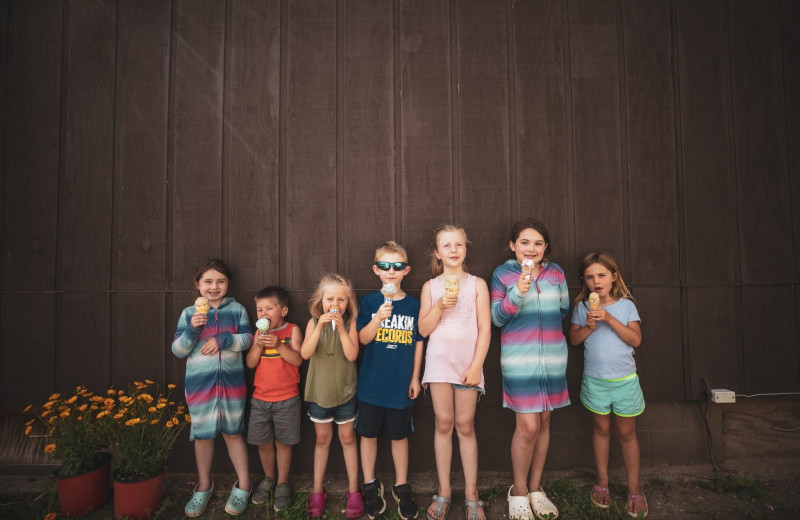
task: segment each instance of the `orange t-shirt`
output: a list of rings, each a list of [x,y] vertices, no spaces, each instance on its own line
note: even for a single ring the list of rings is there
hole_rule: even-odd
[[[264,349],[257,367],[254,380],[255,388],[253,396],[261,401],[270,402],[275,402],[287,400],[299,394],[298,385],[300,381],[299,367],[293,365],[285,361],[276,349]],[[280,342],[291,348],[292,332],[298,325],[286,322],[282,327],[268,331],[277,336]],[[260,332],[256,331],[254,335],[256,337]]]

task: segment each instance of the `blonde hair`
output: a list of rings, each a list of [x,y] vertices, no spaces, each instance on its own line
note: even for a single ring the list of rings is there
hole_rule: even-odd
[[[430,249],[430,255],[431,259],[430,266],[430,270],[434,278],[440,275],[444,271],[442,261],[436,255],[438,248],[438,241],[440,234],[447,232],[460,232],[464,239],[465,245],[468,249],[470,244],[465,231],[460,225],[446,224],[438,227],[435,231],[435,237],[432,245]],[[464,272],[468,272],[465,263],[462,263],[462,269]]]
[[[358,309],[356,304],[353,286],[350,280],[338,274],[332,273],[323,276],[320,281],[315,291],[309,300],[309,313],[317,320],[324,313],[322,303],[323,293],[328,286],[345,286],[348,290],[348,299],[347,308],[342,314],[342,318],[347,327],[357,317]]]
[[[408,257],[406,249],[401,245],[395,241],[391,240],[384,243],[376,249],[375,253],[374,262],[379,261],[380,257],[385,254],[390,254],[392,253],[400,255],[403,259],[404,262],[408,263]]]
[[[612,275],[616,274],[616,277],[609,292],[610,296],[615,299],[625,298],[633,301],[634,299],[626,285],[615,261],[608,253],[602,252],[593,252],[585,256],[581,262],[578,272],[582,287],[580,292],[571,304],[573,308],[581,302],[587,300],[589,292],[584,280],[584,272],[593,264],[598,264],[608,269]]]

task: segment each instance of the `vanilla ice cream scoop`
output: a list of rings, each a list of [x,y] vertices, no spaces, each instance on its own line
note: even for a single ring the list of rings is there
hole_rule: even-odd
[[[271,323],[268,318],[262,318],[256,321],[255,325],[259,332],[262,336],[266,336],[270,327]]]
[[[195,306],[196,312],[206,315],[210,309],[209,303],[207,298],[200,296],[195,301]]]
[[[525,279],[530,279],[535,265],[535,262],[531,259],[524,259],[521,264],[522,271],[525,275]]]
[[[458,296],[460,290],[459,283],[457,275],[449,275],[445,280],[444,285],[445,293],[454,296]]]
[[[597,293],[593,292],[589,294],[588,299],[589,306],[590,310],[595,310],[599,307],[600,299],[599,301],[599,296]]]
[[[384,303],[392,303],[393,297],[397,292],[397,288],[395,284],[391,283],[387,283],[382,286],[381,292],[384,297]]]

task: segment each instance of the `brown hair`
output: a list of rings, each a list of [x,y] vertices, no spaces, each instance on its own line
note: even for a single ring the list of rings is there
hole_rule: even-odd
[[[509,242],[515,243],[521,233],[527,229],[532,229],[538,232],[543,238],[546,244],[546,248],[543,255],[546,257],[551,253],[551,245],[549,233],[549,230],[545,224],[538,220],[531,218],[524,218],[517,221],[512,227],[510,233]]]
[[[406,249],[401,245],[395,241],[391,240],[384,243],[376,249],[375,253],[374,262],[377,262],[382,255],[385,254],[394,253],[400,255],[407,264],[408,262],[408,255]]]
[[[348,298],[347,309],[341,314],[345,325],[350,325],[351,321],[356,318],[358,311],[357,305],[355,299],[355,295],[352,283],[346,278],[338,274],[332,273],[323,276],[320,281],[315,291],[309,300],[309,312],[314,318],[318,319],[323,313],[322,299],[325,288],[331,285],[339,285],[347,287],[348,291]]]
[[[286,290],[279,286],[270,286],[260,290],[256,295],[254,299],[256,300],[272,298],[276,300],[278,304],[281,308],[287,308],[289,305],[289,297]]]
[[[430,266],[430,270],[434,278],[440,275],[444,271],[442,262],[436,255],[438,248],[438,239],[441,233],[448,232],[459,232],[463,235],[467,252],[470,244],[465,231],[460,225],[446,224],[438,227],[435,231],[435,237],[432,245],[430,249],[430,255],[431,259]],[[464,272],[468,272],[465,263],[462,263],[462,268]]]
[[[228,266],[221,260],[217,258],[209,258],[196,269],[193,279],[194,282],[192,287],[194,296],[199,296],[199,292],[196,285],[207,271],[211,270],[215,270],[226,276],[229,282],[232,280],[231,272]]]
[[[584,281],[584,273],[591,265],[596,263],[608,269],[612,274],[616,274],[616,279],[613,283],[609,293],[612,298],[617,299],[624,298],[634,300],[622,277],[617,264],[613,258],[608,253],[602,252],[593,252],[585,256],[581,262],[578,272],[582,287],[580,292],[571,304],[573,308],[578,304],[588,298],[589,291]]]

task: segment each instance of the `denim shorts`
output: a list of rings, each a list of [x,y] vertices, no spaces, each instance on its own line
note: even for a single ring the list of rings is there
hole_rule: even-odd
[[[355,420],[357,409],[357,399],[355,394],[350,400],[343,404],[330,408],[325,408],[318,405],[314,402],[308,402],[309,407],[308,414],[312,421],[316,423],[323,423],[336,422],[336,424],[345,424]]]
[[[580,398],[583,405],[592,412],[601,415],[607,415],[612,412],[616,415],[622,417],[634,417],[639,415],[644,411],[645,405],[638,377],[635,373],[630,376],[615,380],[600,379],[584,376],[582,381]]]

